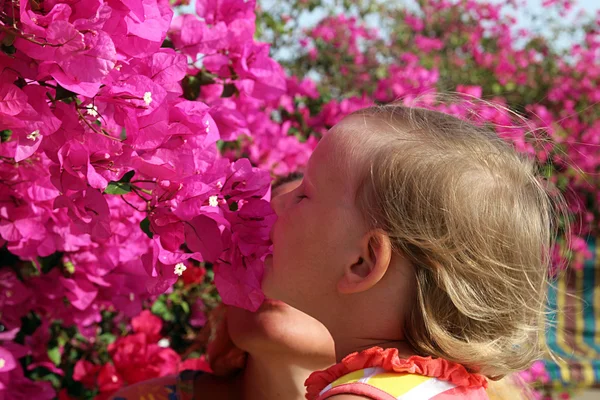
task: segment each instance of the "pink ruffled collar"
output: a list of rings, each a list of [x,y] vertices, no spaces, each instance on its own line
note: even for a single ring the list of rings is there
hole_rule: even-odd
[[[348,373],[366,368],[379,367],[391,372],[403,372],[432,377],[449,382],[462,387],[476,388],[480,387],[487,388],[487,381],[485,376],[468,372],[464,366],[444,359],[428,357],[412,356],[406,359],[401,359],[398,354],[398,350],[394,348],[383,349],[379,347],[373,347],[363,351],[352,353],[344,358],[341,362],[321,371],[313,372],[305,382],[307,389],[306,399],[311,400],[316,399],[321,391],[329,384]]]

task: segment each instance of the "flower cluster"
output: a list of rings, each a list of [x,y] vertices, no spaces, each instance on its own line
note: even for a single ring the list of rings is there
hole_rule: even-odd
[[[162,320],[152,314],[148,310],[144,310],[141,314],[133,318],[131,322],[133,333],[119,338],[107,348],[112,361],[102,365],[85,360],[78,360],[74,367],[73,379],[81,383],[88,388],[97,388],[99,393],[95,399],[108,398],[116,391],[125,385],[143,381],[153,378],[171,375],[187,369],[211,371],[209,364],[204,357],[189,359],[182,361],[180,356],[168,346],[168,340],[161,337]]]
[[[65,343],[57,345],[53,324],[77,328],[77,333],[90,342],[96,342],[105,311],[115,313],[117,320],[127,321],[158,295],[168,290],[186,270],[198,270],[198,265],[211,265],[223,302],[254,310],[262,303],[262,260],[269,250],[268,232],[275,216],[268,203],[271,174],[254,166],[248,158],[233,159],[221,156],[220,146],[250,132],[251,126],[269,118],[267,107],[287,91],[283,69],[269,57],[269,45],[254,41],[255,1],[196,1],[197,14],[175,18],[168,0],[105,1],[93,0],[74,3],[65,1],[10,1],[1,3],[0,102],[0,243],[3,263],[0,302],[0,367],[1,393],[11,396],[31,390],[54,396],[49,383],[29,381],[17,360],[25,359],[31,376],[41,369],[63,377],[62,361]],[[175,355],[159,349],[138,332],[114,343],[109,351],[113,362],[104,364],[95,383],[112,388],[120,381],[133,382],[118,361],[120,345],[144,347],[146,359],[155,357],[159,368]],[[156,374],[136,368],[144,377]],[[28,330],[23,320],[32,321]],[[115,367],[117,376],[107,370]]]
[[[317,0],[297,0],[282,5],[280,16],[260,9],[254,0],[196,0],[191,15],[175,9],[188,1],[146,0],[0,1],[0,367],[0,394],[6,398],[48,398],[111,393],[123,384],[178,371],[193,333],[207,321],[203,310],[216,304],[213,281],[223,302],[255,310],[261,303],[262,260],[269,250],[268,233],[275,217],[268,203],[271,177],[302,169],[320,137],[346,114],[371,104],[398,100],[433,108],[495,126],[498,133],[522,151],[537,157],[547,178],[565,191],[574,219],[563,223],[574,233],[566,237],[573,266],[578,267],[589,252],[584,235],[599,233],[600,185],[591,177],[599,171],[600,121],[596,104],[600,99],[600,33],[597,20],[580,28],[583,39],[560,54],[542,35],[516,28],[508,8],[520,7],[515,0],[504,2],[435,0],[417,3],[418,9],[394,8],[369,0],[345,2],[307,30],[297,24],[301,12],[327,7]],[[566,16],[573,7],[571,1],[545,1]],[[272,47],[292,55],[280,63],[271,57]],[[447,90],[458,94],[451,103],[436,101]],[[379,30],[365,23],[375,13]],[[171,350],[160,346],[168,337]]]

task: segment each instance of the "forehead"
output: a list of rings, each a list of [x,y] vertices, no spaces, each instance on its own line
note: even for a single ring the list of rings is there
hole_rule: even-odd
[[[308,162],[305,179],[316,188],[320,190],[325,189],[342,192],[346,194],[355,192],[357,179],[363,165],[360,155],[360,145],[356,132],[351,131],[346,123],[342,122],[331,129],[321,140]]]

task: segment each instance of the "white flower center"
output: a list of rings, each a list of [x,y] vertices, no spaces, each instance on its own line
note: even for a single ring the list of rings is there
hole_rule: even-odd
[[[30,134],[25,137],[30,140],[35,141],[41,136],[39,130],[36,130],[30,133]]]
[[[97,117],[98,115],[97,108],[98,107],[94,105],[94,106],[87,108],[87,114],[93,117]]]
[[[217,207],[218,205],[218,196],[216,195],[214,195],[209,197],[209,205],[213,207]]]
[[[143,99],[147,106],[149,106],[152,101],[152,93],[150,92],[145,92],[143,98]]]
[[[187,268],[183,263],[179,263],[175,265],[174,273],[180,277]]]

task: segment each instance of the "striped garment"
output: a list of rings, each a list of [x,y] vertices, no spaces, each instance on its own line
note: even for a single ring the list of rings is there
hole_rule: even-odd
[[[326,399],[337,394],[347,393],[367,396],[375,400],[456,400],[460,399],[487,400],[488,397],[484,388],[470,389],[459,387],[452,383],[431,377],[407,373],[388,372],[382,368],[367,368],[352,372],[336,380],[325,387],[319,395],[318,400]]]
[[[489,400],[486,390],[488,382],[484,376],[470,372],[462,365],[439,358],[413,356],[406,358],[400,357],[397,349],[393,348],[383,349],[379,347],[373,347],[366,350],[348,355],[338,363],[324,370],[313,372],[305,382],[307,389],[306,400],[323,400],[339,394],[351,394],[364,396],[374,400],[456,400],[460,399],[473,400]]]
[[[600,247],[596,243],[596,239],[589,239],[587,245],[592,256],[585,261],[583,268],[579,270],[572,268],[560,275],[548,291],[548,304],[550,313],[545,340],[550,349],[560,358],[558,362],[550,359],[545,360],[545,365],[552,382],[561,386],[576,386],[581,387],[600,386]]]
[[[461,399],[488,400],[485,388],[468,389],[440,379],[415,374],[388,372],[384,368],[374,367],[352,372],[336,380],[324,388],[319,395],[318,400],[326,399],[337,394],[353,394],[367,396],[372,399],[377,400],[455,400]]]

